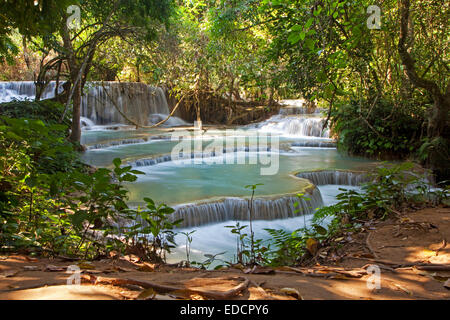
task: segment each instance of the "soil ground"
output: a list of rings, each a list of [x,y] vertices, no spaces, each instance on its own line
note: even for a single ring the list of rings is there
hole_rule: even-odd
[[[450,239],[450,208],[436,207],[405,213],[385,221],[371,223],[364,226],[361,232],[336,239],[336,245],[319,249],[315,265],[294,269],[287,267],[270,269],[266,268],[257,268],[252,271],[233,268],[215,271],[159,266],[135,261],[133,256],[83,263],[58,259],[34,258],[25,255],[13,254],[0,256],[0,299],[137,299],[173,299],[182,293],[160,294],[151,290],[144,290],[132,282],[118,285],[105,284],[97,278],[96,284],[85,280],[98,277],[144,281],[154,284],[180,288],[190,293],[182,292],[183,298],[204,299],[206,295],[194,293],[195,290],[205,290],[217,292],[224,292],[242,284],[244,279],[248,279],[250,284],[237,294],[233,294],[230,299],[361,299],[450,299],[449,281],[450,273],[450,250],[446,239]],[[82,286],[67,285],[67,278],[71,276],[66,270],[67,266],[78,263],[83,271]],[[380,267],[381,275],[380,288],[371,289],[366,285],[373,275],[366,272],[368,265],[376,265]]]

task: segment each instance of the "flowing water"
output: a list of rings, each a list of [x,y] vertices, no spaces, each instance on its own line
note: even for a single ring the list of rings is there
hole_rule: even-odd
[[[227,251],[222,257],[231,258],[235,252],[236,238],[225,225],[234,225],[236,219],[248,225],[248,197],[252,194],[245,186],[251,184],[263,184],[257,187],[254,204],[254,228],[256,238],[268,239],[264,228],[284,229],[292,231],[307,224],[316,208],[334,203],[339,187],[356,188],[367,179],[361,171],[372,165],[372,161],[339,153],[330,137],[320,110],[305,109],[302,103],[295,101],[286,101],[279,114],[261,123],[244,126],[232,131],[205,126],[206,131],[202,133],[192,130],[192,125],[174,116],[161,127],[150,129],[138,129],[126,123],[118,109],[134,121],[144,125],[158,122],[166,118],[170,111],[162,89],[135,83],[107,83],[103,85],[92,83],[83,98],[81,123],[83,127],[81,143],[86,145],[87,151],[81,156],[85,162],[98,167],[111,167],[112,160],[118,156],[123,162],[143,172],[136,182],[125,185],[130,192],[129,203],[133,206],[143,205],[143,197],[150,197],[159,203],[163,202],[176,208],[175,216],[184,218],[181,231],[194,230],[192,246],[192,258],[197,261],[205,261],[204,253],[212,254]],[[33,98],[32,83],[0,83],[0,102]],[[177,234],[176,238],[178,246],[168,260],[172,262],[185,259],[184,235]],[[298,200],[295,195],[302,192],[311,200]],[[262,175],[263,170],[276,169],[274,175]],[[299,201],[300,212],[295,212],[294,204]],[[267,135],[275,139],[267,141]],[[46,97],[52,97],[50,90]]]

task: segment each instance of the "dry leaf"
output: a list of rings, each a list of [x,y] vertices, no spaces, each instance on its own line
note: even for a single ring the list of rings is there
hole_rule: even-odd
[[[3,271],[0,274],[0,278],[3,278],[12,277],[18,274],[19,272],[19,270],[11,269]]]
[[[303,300],[303,298],[299,292],[299,291],[293,288],[284,288],[280,289],[280,292],[293,297],[299,300]]]
[[[139,271],[148,272],[154,272],[155,266],[151,264],[145,262],[140,266],[138,268]]]
[[[89,270],[95,269],[95,266],[93,264],[86,262],[81,262],[76,265],[81,269],[91,269]]]
[[[136,299],[139,300],[152,300],[156,295],[157,294],[155,290],[151,288],[147,289],[146,289],[141,292]]]
[[[61,267],[53,265],[47,265],[45,269],[45,271],[51,272],[55,272],[64,271],[68,268],[64,267]]]
[[[38,259],[36,258],[31,257],[27,256],[25,256],[25,259],[30,262],[38,262]]]
[[[410,295],[412,295],[412,292],[406,288],[398,284],[395,284],[393,285],[406,293]]]
[[[38,271],[41,269],[37,266],[25,266],[22,268],[26,271]]]
[[[306,247],[309,252],[314,256],[317,252],[319,245],[318,241],[312,238],[308,238],[306,242]]]
[[[450,279],[449,279],[443,284],[445,288],[450,290]]]

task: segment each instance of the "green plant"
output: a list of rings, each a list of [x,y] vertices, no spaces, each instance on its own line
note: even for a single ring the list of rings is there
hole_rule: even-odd
[[[255,191],[258,185],[264,185],[262,184],[255,184],[251,185],[248,185],[244,187],[247,189],[251,189],[252,191],[251,197],[248,203],[249,215],[250,236],[250,262],[251,264],[255,264],[255,245],[254,234],[252,225],[253,215],[253,202]]]
[[[166,252],[170,253],[170,251],[176,244],[174,239],[175,233],[173,229],[181,223],[183,219],[177,220],[172,222],[170,216],[175,210],[167,205],[163,204],[156,205],[152,199],[148,198],[144,198],[146,205],[145,211],[139,208],[135,211],[129,209],[128,218],[135,223],[125,229],[127,229],[124,233],[126,236],[126,244],[125,251],[136,254],[143,259],[161,263],[165,262],[166,258]]]
[[[216,257],[222,255],[226,252],[220,252],[222,253],[212,254],[205,254],[203,255],[207,258],[205,261],[201,262],[197,262],[193,261],[192,264],[192,265],[196,265],[200,267],[202,269],[208,269],[211,265],[213,263],[216,261],[218,261],[228,264],[227,262],[221,259],[220,259]],[[213,269],[219,269],[224,266],[222,265],[218,265]]]
[[[189,267],[190,265],[190,256],[191,246],[193,239],[192,234],[197,231],[195,230],[193,230],[189,232],[181,232],[182,235],[184,235],[186,239],[186,244],[185,242],[186,248],[186,266]]]

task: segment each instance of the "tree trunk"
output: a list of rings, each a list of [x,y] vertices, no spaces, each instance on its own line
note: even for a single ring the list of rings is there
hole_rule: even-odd
[[[450,84],[449,84],[446,91],[445,95],[438,95],[433,97],[434,103],[433,107],[430,111],[427,131],[427,135],[429,138],[436,137],[444,135],[444,131],[446,127],[448,116],[450,109]]]
[[[413,85],[424,89],[431,95],[434,102],[433,108],[430,111],[428,118],[428,123],[427,134],[429,138],[439,137],[443,135],[448,116],[450,101],[450,83],[448,84],[444,93],[442,93],[437,83],[419,76],[416,69],[415,62],[408,49],[414,42],[412,30],[410,30],[411,26],[410,17],[410,0],[401,0],[400,3],[399,8],[401,20],[400,25],[400,35],[398,45],[398,51],[403,64],[406,69],[406,73]]]
[[[73,105],[72,126],[72,131],[70,136],[70,140],[73,142],[80,142],[81,134],[81,127],[80,123],[81,111],[81,86],[80,82],[78,82],[74,90],[73,99]]]

